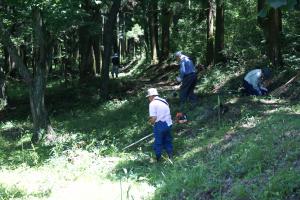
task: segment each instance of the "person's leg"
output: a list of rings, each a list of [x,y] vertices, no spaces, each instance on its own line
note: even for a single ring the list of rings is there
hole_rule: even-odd
[[[198,98],[195,94],[194,91],[197,81],[197,77],[195,73],[194,75],[191,75],[190,80],[191,83],[189,88],[188,91],[188,97],[191,103],[195,104],[197,102]]]
[[[188,77],[184,77],[186,78],[183,78],[181,87],[180,88],[180,107],[183,108],[185,103],[186,103],[187,97],[188,99],[188,94],[191,82],[189,81]]]
[[[114,66],[113,66],[111,71],[112,77],[113,79],[114,77]]]
[[[255,90],[252,85],[248,83],[248,82],[244,80],[244,84],[243,82],[245,90],[247,94],[252,95],[260,95],[260,91]]]
[[[153,133],[154,131],[154,142],[153,147],[156,157],[157,161],[159,161],[161,159],[163,143],[163,131],[162,127],[163,128],[160,122],[157,122],[154,126]]]
[[[171,133],[171,127],[167,127],[166,131],[164,132],[163,139],[163,144],[166,151],[170,159],[171,158],[173,157],[173,146],[172,141],[173,139]]]
[[[117,65],[115,70],[117,70],[115,72],[116,74],[116,78],[118,78],[119,69]]]

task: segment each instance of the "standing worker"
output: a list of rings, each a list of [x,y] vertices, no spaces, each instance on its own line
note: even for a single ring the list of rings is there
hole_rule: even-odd
[[[119,68],[120,63],[118,54],[116,53],[115,53],[112,58],[112,66],[113,64],[112,69],[112,73],[111,71],[112,75],[112,77],[113,79],[115,75],[116,78],[118,78]]]
[[[159,161],[161,160],[162,152],[163,148],[165,149],[167,153],[169,158],[171,159],[173,154],[173,148],[171,132],[172,122],[169,105],[165,99],[158,97],[158,93],[156,88],[151,88],[146,92],[148,92],[147,96],[149,100],[150,104],[149,105],[149,122],[153,125],[154,141],[154,146],[153,144],[154,151],[156,155],[156,160]]]
[[[177,81],[182,82],[180,89],[180,104],[181,110],[188,99],[194,105],[197,101],[197,97],[194,93],[194,89],[196,85],[197,79],[195,67],[193,63],[190,58],[186,56],[181,53],[181,51],[179,51],[175,53],[176,61],[179,62],[180,68],[180,75],[181,76],[177,77]]]
[[[243,83],[246,93],[250,95],[256,95],[260,96],[265,95],[268,93],[268,89],[263,86],[262,83],[265,80],[269,79],[271,76],[271,72],[269,68],[267,66],[266,68],[260,69],[254,69],[249,72],[248,72],[244,78]]]

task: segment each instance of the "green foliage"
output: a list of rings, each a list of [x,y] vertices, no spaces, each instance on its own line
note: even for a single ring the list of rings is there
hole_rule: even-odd
[[[258,16],[264,18],[266,17],[271,8],[278,9],[290,10],[295,9],[295,7],[297,4],[297,0],[268,0],[262,10],[259,11]]]
[[[271,199],[288,199],[288,197],[296,196],[294,195],[296,194],[299,198],[300,194],[300,171],[295,169],[290,170],[288,169],[284,169],[286,170],[281,170],[272,177],[265,189],[264,194],[263,192],[264,198]]]
[[[246,186],[242,183],[240,182],[238,182],[234,184],[231,189],[231,195],[233,196],[231,196],[233,200],[247,199],[251,199],[251,196],[248,190],[247,191],[247,186]]]
[[[132,38],[133,38],[135,42],[139,42],[140,41],[140,37],[144,35],[144,33],[140,25],[138,24],[134,24],[134,25],[131,30],[126,33],[126,35],[129,39]]]
[[[232,1],[225,1],[225,54],[228,60],[225,65],[217,65],[199,75],[197,92],[200,96],[200,104],[187,112],[190,123],[181,125],[174,124],[173,129],[175,153],[173,161],[165,159],[160,163],[154,163],[151,138],[125,151],[122,150],[125,146],[150,133],[152,127],[147,124],[148,112],[148,102],[144,94],[145,86],[138,77],[156,77],[155,71],[157,66],[148,66],[140,59],[126,75],[128,77],[110,81],[110,101],[103,101],[96,92],[99,85],[99,79],[91,80],[89,84],[81,85],[75,81],[68,85],[59,80],[51,81],[47,88],[46,102],[52,124],[56,133],[46,137],[42,143],[35,146],[30,143],[30,136],[32,132],[27,89],[21,84],[8,84],[8,94],[10,102],[17,107],[11,110],[0,125],[0,199],[40,199],[55,198],[58,192],[67,193],[68,197],[87,190],[83,199],[92,199],[101,194],[119,193],[114,199],[146,199],[141,194],[154,199],[299,199],[299,158],[300,152],[299,125],[300,101],[290,101],[286,98],[254,97],[235,95],[229,91],[238,91],[245,71],[263,62],[263,34],[256,24],[257,16],[256,1],[250,0],[238,4]],[[174,11],[180,15],[178,23],[172,30],[171,50],[182,50],[186,53],[196,55],[200,61],[204,60],[206,41],[206,24],[204,10],[198,1],[191,1],[191,8],[183,1],[174,7]],[[81,1],[42,1],[39,5],[43,7],[47,25],[54,35],[63,35],[68,36],[67,32],[76,30],[73,26],[84,25],[84,17],[90,16],[82,7]],[[299,12],[284,13],[283,23],[284,27],[284,58],[292,75],[299,69],[299,28],[298,24]],[[29,19],[30,13],[24,3],[29,2],[10,1],[16,5],[16,17],[23,19],[19,34],[30,34]],[[137,23],[126,35],[137,41],[142,38],[142,29]],[[229,106],[229,110],[220,116],[214,114],[219,105],[218,100]],[[290,6],[294,1],[289,1],[285,4],[279,1],[268,1],[272,7]],[[172,112],[178,109],[177,98],[170,98]],[[0,13],[5,16],[7,26],[16,20],[7,13]],[[171,70],[167,77],[176,77]],[[91,1],[100,6],[103,1]],[[283,77],[281,82],[285,83],[289,76]],[[21,31],[22,27],[26,29],[26,33]],[[207,113],[205,120],[200,119]],[[16,38],[22,43],[22,37]],[[74,190],[63,190],[71,187]],[[169,91],[161,93],[168,95]],[[25,189],[29,185],[33,187]]]
[[[221,65],[216,65],[213,70],[208,70],[201,78],[201,84],[202,85],[198,86],[198,91],[201,93],[211,93],[212,91],[229,90],[234,90],[238,91],[239,87],[241,87],[241,82],[240,80],[238,84],[226,84],[224,83],[229,83],[229,80],[236,76],[240,76],[240,75],[244,74],[244,70],[238,63],[233,62],[229,63],[225,66],[220,64]],[[235,70],[235,73],[231,72]]]
[[[2,123],[0,134],[0,156],[3,169],[0,170],[0,180],[8,174],[14,174],[21,185],[14,187],[8,181],[4,181],[1,192],[8,198],[46,198],[54,197],[57,191],[51,183],[63,188],[72,184],[79,184],[83,180],[87,180],[84,185],[92,186],[83,190],[96,187],[98,193],[105,191],[93,185],[94,181],[111,188],[117,187],[123,197],[132,195],[137,198],[140,191],[154,199],[255,199],[282,198],[286,196],[296,196],[298,191],[299,179],[295,165],[300,154],[299,146],[300,142],[297,132],[300,123],[296,113],[300,113],[300,108],[297,103],[293,105],[274,98],[264,98],[240,97],[231,95],[221,96],[220,101],[224,102],[231,102],[230,111],[235,108],[242,113],[232,121],[232,116],[226,114],[219,119],[211,117],[204,121],[198,121],[198,117],[204,113],[206,106],[214,108],[217,104],[217,95],[201,96],[201,105],[188,112],[191,123],[184,125],[174,124],[173,129],[175,151],[174,160],[170,161],[165,159],[160,163],[153,163],[152,140],[147,140],[123,152],[122,148],[151,132],[151,127],[147,125],[148,105],[143,89],[136,89],[134,95],[126,95],[122,89],[127,82],[132,89],[131,83],[124,80],[117,80],[111,83],[115,93],[110,101],[103,101],[93,93],[95,87],[92,83],[83,89],[67,87],[54,81],[48,88],[48,94],[51,100],[50,114],[52,123],[55,128],[56,134],[52,137],[52,141],[45,142],[33,147],[29,141],[30,130],[26,116],[19,115],[11,116],[11,120]],[[226,66],[218,66],[210,70],[204,76],[208,81],[200,80],[198,88],[209,88],[205,90],[201,90],[201,94],[210,93],[215,85],[219,85],[221,91],[229,89],[237,85],[244,70],[238,63],[231,62]],[[23,178],[27,173],[29,177],[39,177],[32,183],[34,192],[29,192],[23,184],[28,181]],[[22,90],[12,96],[16,99],[25,98]],[[62,100],[62,96],[66,99],[72,98],[68,103]],[[172,103],[172,108],[177,109],[176,105]],[[234,69],[235,73],[230,73],[230,69]],[[78,194],[77,190],[71,193]],[[135,69],[137,74],[140,69]],[[15,132],[17,137],[12,137]],[[20,138],[17,133],[22,133]]]
[[[5,187],[4,186],[0,184],[0,200],[13,199],[17,199],[22,197],[25,196],[26,193],[18,188],[16,187],[9,188]]]

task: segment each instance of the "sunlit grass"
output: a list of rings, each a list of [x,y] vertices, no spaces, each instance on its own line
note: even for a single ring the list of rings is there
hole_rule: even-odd
[[[137,64],[132,67],[127,73],[123,73],[122,76],[130,76],[139,74],[141,69],[142,69],[141,66],[145,63],[145,59],[146,59],[145,55],[143,54],[138,60]]]
[[[100,156],[95,153],[85,151],[78,149],[71,151],[67,151],[60,156],[51,158],[49,161],[42,166],[38,167],[29,167],[25,165],[21,165],[16,169],[13,170],[2,168],[0,172],[0,184],[5,188],[18,188],[19,192],[15,194],[11,191],[10,198],[17,195],[28,198],[35,197],[37,193],[40,194],[41,198],[54,199],[80,199],[87,198],[92,200],[95,199],[113,199],[128,195],[136,199],[140,199],[152,194],[154,192],[154,188],[141,180],[137,183],[128,179],[112,181],[106,179],[106,176],[111,173],[117,163],[121,161],[123,158],[113,157],[104,157]],[[139,191],[145,191],[142,193]]]

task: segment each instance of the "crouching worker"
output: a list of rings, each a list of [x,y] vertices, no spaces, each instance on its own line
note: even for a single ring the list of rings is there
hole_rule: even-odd
[[[268,93],[268,89],[263,86],[263,81],[269,79],[271,76],[271,72],[269,68],[265,68],[261,69],[254,69],[247,73],[245,77],[244,78],[243,83],[245,90],[246,93],[250,95],[256,95],[260,96],[265,95]]]
[[[156,160],[160,162],[162,154],[163,149],[165,149],[170,159],[171,157],[172,159],[173,152],[173,148],[171,132],[172,122],[169,105],[165,99],[159,97],[158,94],[157,90],[154,88],[150,88],[147,92],[147,96],[149,100],[149,122],[153,125],[154,141],[154,146],[153,144],[154,151],[156,155]]]

